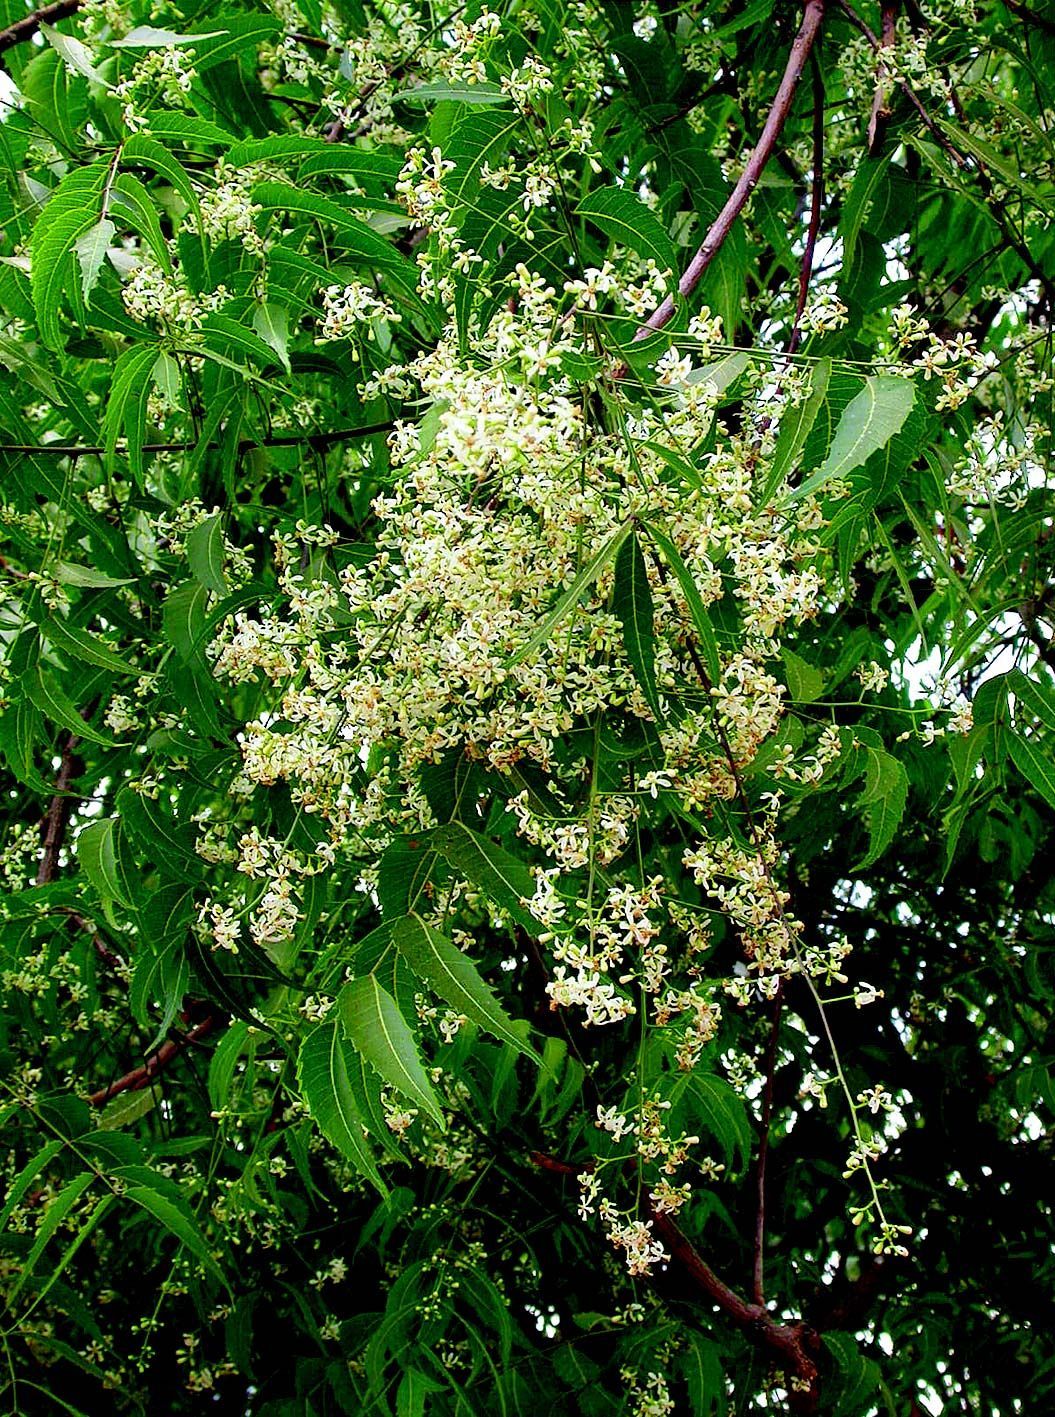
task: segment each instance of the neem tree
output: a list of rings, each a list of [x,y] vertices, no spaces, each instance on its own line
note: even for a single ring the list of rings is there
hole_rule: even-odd
[[[1052,1107],[1055,540],[1049,488],[1055,241],[1055,10],[1044,0],[654,2],[295,0],[238,6],[65,0],[34,13],[3,0],[0,464],[2,476],[5,816],[2,982],[4,1401],[14,1413],[426,1414],[1037,1413],[1055,1408]]]

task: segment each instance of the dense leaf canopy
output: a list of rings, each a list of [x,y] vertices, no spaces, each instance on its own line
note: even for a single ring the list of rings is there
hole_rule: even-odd
[[[1051,1001],[1055,986],[1055,560],[1051,454],[1055,282],[1055,7],[1047,0],[491,0],[60,1],[40,11],[0,0],[0,498],[4,902],[0,905],[3,1383],[7,1411],[467,1417],[471,1414],[1034,1413],[1055,1410]]]

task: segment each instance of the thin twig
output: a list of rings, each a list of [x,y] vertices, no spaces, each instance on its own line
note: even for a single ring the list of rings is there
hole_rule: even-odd
[[[759,140],[748,161],[743,173],[678,283],[679,295],[686,299],[692,295],[730,233],[765,168],[788,118],[798,83],[820,29],[824,13],[824,0],[807,0],[800,29],[792,45],[785,70]],[[636,332],[634,340],[639,340],[664,327],[673,316],[677,307],[674,298],[668,296]]]
[[[395,426],[394,421],[389,420],[355,428],[304,434],[241,439],[236,447],[239,456],[256,448],[292,447],[306,445],[316,448],[324,448],[334,443],[372,436],[379,433],[392,431]],[[70,457],[102,455],[109,450],[103,445],[15,444],[0,443],[0,453]],[[142,444],[141,452],[146,453],[188,451],[199,446],[196,441],[175,441]],[[223,445],[218,442],[210,442],[207,446],[214,449]]]
[[[896,39],[896,19],[898,0],[884,0],[881,9],[881,20],[876,83],[869,123],[867,144],[869,156],[876,157],[882,149],[888,119],[891,115],[891,83],[888,69],[881,56],[881,50],[894,47]]]
[[[198,1042],[219,1027],[219,1020],[211,1014],[186,1033],[167,1040],[144,1063],[108,1085],[89,1095],[88,1102],[93,1106],[101,1106],[114,1097],[128,1091],[142,1090],[186,1048]]]
[[[1040,286],[1049,311],[1055,309],[1055,283],[1038,263],[1026,243],[1014,229],[1003,202],[995,196],[992,180],[986,167],[974,153],[969,157],[962,153],[928,112],[915,92],[907,82],[900,80],[899,87],[915,110],[924,126],[957,169],[964,173],[974,173],[990,211],[1008,243]],[[842,10],[878,53],[882,46],[879,38],[846,0],[837,0]]]
[[[772,1115],[777,1056],[783,1005],[784,980],[780,980],[773,1003],[773,1014],[764,1072],[765,1080],[759,1128],[759,1145],[756,1170],[756,1189],[757,1199],[753,1267],[753,1298],[757,1304],[765,1306],[764,1275],[764,1249],[766,1214],[766,1177],[770,1130]]]
[[[798,296],[792,329],[787,348],[788,355],[795,355],[801,339],[802,321],[813,271],[825,192],[824,173],[824,84],[821,68],[815,52],[811,57],[814,108],[813,121],[811,206],[806,241],[800,268]]]
[[[43,848],[35,883],[39,887],[53,882],[58,875],[59,860],[70,818],[79,798],[69,790],[76,768],[75,750],[80,738],[71,731],[66,734],[60,754],[60,765],[55,784],[55,790],[43,822]]]

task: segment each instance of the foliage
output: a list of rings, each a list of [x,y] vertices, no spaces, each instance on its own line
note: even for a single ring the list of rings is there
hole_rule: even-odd
[[[1,859],[4,1374],[9,1411],[417,1414],[1026,1411],[1055,1405],[1051,1147],[1055,666],[1051,505],[1055,13],[1045,0],[848,5],[772,0],[510,0],[468,4],[67,0],[40,16],[4,0],[0,310],[4,672],[0,748],[10,779]]]

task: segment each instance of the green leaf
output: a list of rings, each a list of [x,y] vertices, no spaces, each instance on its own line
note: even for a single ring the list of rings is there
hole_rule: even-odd
[[[129,909],[135,905],[132,880],[123,855],[119,819],[110,817],[90,822],[79,831],[75,840],[77,858],[100,897],[105,900],[113,900]]]
[[[910,380],[894,375],[879,374],[868,377],[859,393],[850,401],[839,420],[831,446],[822,465],[791,493],[788,500],[793,502],[818,491],[832,479],[845,477],[865,463],[871,455],[886,446],[902,427],[912,410],[915,400],[915,386]]]
[[[628,522],[613,535],[579,573],[529,639],[508,661],[509,667],[513,667],[528,658],[548,641],[553,631],[571,607],[577,604],[583,593],[597,578],[606,565],[616,556],[620,548],[633,529],[632,524]]]
[[[786,649],[781,652],[791,699],[798,703],[811,703],[821,696],[824,686],[824,677],[821,671],[793,652]]]
[[[133,578],[125,577],[121,578],[110,576],[96,569],[78,565],[61,560],[56,566],[56,578],[60,583],[81,588],[106,589],[134,583]]]
[[[151,381],[171,408],[178,408],[181,388],[181,375],[179,365],[173,356],[166,351],[162,351],[158,356],[151,372]]]
[[[142,450],[146,431],[146,409],[158,353],[157,344],[150,343],[131,347],[120,356],[115,364],[103,424],[104,445],[108,457],[113,458],[123,432],[127,442],[127,451],[132,472],[139,483],[143,481],[145,464]]]
[[[47,1142],[32,1157],[13,1180],[9,1183],[3,1209],[0,1213],[0,1231],[4,1230],[12,1214],[31,1185],[63,1148],[64,1142],[62,1138],[54,1138]]]
[[[538,1055],[523,1040],[470,959],[444,934],[413,915],[394,922],[392,936],[394,943],[414,972],[452,1009],[513,1048],[539,1063]]]
[[[722,1147],[726,1164],[730,1165],[738,1155],[741,1165],[749,1158],[754,1142],[753,1130],[742,1099],[731,1085],[717,1075],[697,1070],[691,1074],[685,1085],[687,1103],[700,1123],[715,1137]]]
[[[586,197],[576,208],[576,214],[585,216],[615,241],[642,256],[653,258],[661,272],[677,271],[678,261],[673,243],[654,213],[627,189],[615,187],[600,187]]]
[[[285,307],[270,301],[263,301],[255,306],[253,317],[253,328],[260,337],[275,353],[286,372],[290,373],[290,362],[288,354],[288,312]]]
[[[431,845],[458,872],[481,889],[493,902],[515,920],[530,930],[535,931],[539,927],[527,904],[535,894],[535,882],[531,871],[523,861],[461,823],[451,823],[434,830],[431,837]]]
[[[674,573],[685,597],[699,640],[699,646],[711,684],[716,684],[722,675],[717,643],[712,623],[690,570],[671,539],[653,523],[648,523],[647,528],[666,563]]]
[[[717,1345],[692,1330],[688,1335],[688,1346],[680,1358],[688,1389],[689,1409],[693,1417],[712,1417],[726,1411],[727,1403],[725,1381],[721,1360],[721,1350]]]
[[[116,232],[116,225],[107,217],[103,217],[75,241],[74,248],[80,266],[82,279],[82,296],[86,305],[90,304],[90,294],[96,284],[108,250],[113,242]]]
[[[84,77],[105,87],[110,87],[106,80],[94,65],[92,51],[80,40],[73,36],[61,33],[48,24],[39,23],[39,32],[69,68]]]
[[[79,627],[64,620],[57,614],[43,617],[39,621],[43,635],[56,650],[63,651],[89,664],[120,674],[138,675],[141,671],[111,649],[100,639]]]
[[[645,562],[636,534],[633,530],[620,547],[616,560],[613,610],[622,625],[624,646],[640,687],[657,721],[662,721],[655,671],[655,640],[653,603]]]
[[[69,1181],[48,1203],[36,1230],[34,1242],[28,1254],[21,1263],[17,1276],[7,1293],[7,1305],[10,1306],[32,1274],[47,1245],[96,1178],[93,1172],[82,1172]]]
[[[471,105],[488,105],[509,104],[512,100],[499,86],[485,82],[473,84],[431,82],[403,90],[393,95],[393,100],[424,104],[439,101],[449,101]]]
[[[338,994],[337,1007],[346,1036],[358,1053],[367,1060],[384,1080],[422,1108],[442,1130],[446,1126],[440,1102],[419,1058],[416,1039],[394,1000],[373,975],[350,981]]]
[[[148,26],[137,26],[130,30],[121,38],[108,40],[110,47],[118,49],[155,48],[166,48],[190,45],[226,32],[221,30],[213,30],[200,34],[189,34]]]
[[[350,249],[344,257],[382,266],[409,266],[410,262],[383,237],[345,208],[334,201],[285,183],[270,181],[256,185],[251,198],[266,211],[284,211],[294,215],[318,220],[336,229],[348,240]]]
[[[346,1041],[337,1016],[331,1016],[305,1037],[298,1059],[298,1081],[306,1105],[323,1134],[384,1196],[387,1192],[364,1134],[363,1124],[355,1104],[349,1069],[357,1065],[355,1054]]]
[[[222,514],[216,513],[198,522],[186,536],[186,548],[189,566],[199,583],[214,594],[221,596],[228,594],[229,586],[224,572],[225,544]]]
[[[186,664],[197,658],[206,623],[206,607],[209,591],[201,581],[186,581],[169,593],[162,606],[162,625],[166,640],[174,647],[179,658]]]
[[[199,1226],[189,1208],[182,1204],[177,1204],[172,1198],[149,1186],[135,1185],[128,1188],[124,1193],[125,1200],[136,1204],[151,1215],[195,1256],[204,1269],[227,1288],[227,1279],[214,1257]]]
[[[99,220],[99,204],[108,174],[107,163],[97,163],[88,168],[76,168],[61,182],[34,226],[30,242],[31,260],[31,288],[41,339],[50,349],[59,350],[64,346],[59,317],[62,296],[71,267],[71,258],[79,241]]]
[[[154,1090],[150,1088],[142,1088],[138,1090],[131,1090],[114,1097],[103,1109],[99,1116],[98,1127],[103,1130],[117,1130],[135,1122],[155,1107],[157,1100]]]
[[[66,695],[52,676],[44,673],[39,664],[26,672],[23,683],[27,698],[54,724],[66,729],[84,739],[106,747],[115,746],[115,739],[97,730],[82,716],[77,707]]]
[[[866,751],[865,788],[858,800],[858,806],[865,806],[870,839],[868,852],[854,869],[861,870],[873,864],[888,847],[903,817],[908,795],[908,777],[902,762],[884,750],[867,746]]]
[[[199,204],[193,184],[186,170],[174,155],[152,137],[143,133],[136,133],[126,139],[122,153],[122,161],[128,165],[145,165],[166,179],[185,201],[192,212],[197,213]]]
[[[797,404],[789,406],[782,415],[771,462],[758,499],[758,506],[765,507],[796,467],[810,432],[815,423],[826,396],[832,367],[830,358],[823,357],[814,364],[811,371],[809,393]]]
[[[1035,788],[1050,806],[1055,808],[1055,767],[1050,754],[1043,751],[1039,746],[1035,736],[1026,737],[1017,731],[1012,730],[1007,735],[1008,752],[1014,765],[1030,785]]]

